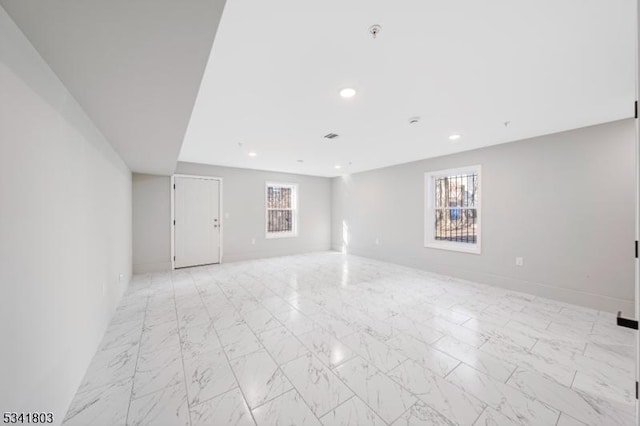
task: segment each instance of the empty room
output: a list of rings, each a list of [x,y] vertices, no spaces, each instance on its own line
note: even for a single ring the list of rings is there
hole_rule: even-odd
[[[3,424],[46,424],[72,426],[306,426],[471,426],[637,426],[639,261],[638,5],[636,0],[449,1],[141,0],[82,1],[0,0],[0,414]]]

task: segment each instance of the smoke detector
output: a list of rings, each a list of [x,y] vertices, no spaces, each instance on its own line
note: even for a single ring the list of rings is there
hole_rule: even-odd
[[[375,39],[380,32],[381,32],[382,28],[380,25],[376,24],[374,24],[369,28],[369,32],[372,36]]]
[[[420,119],[420,117],[418,116],[413,116],[415,117],[410,117],[408,120],[409,124],[411,125],[419,123]]]

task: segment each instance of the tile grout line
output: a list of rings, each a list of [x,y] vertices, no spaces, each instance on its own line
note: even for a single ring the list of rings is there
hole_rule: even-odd
[[[336,373],[333,374],[357,397],[362,401],[364,405],[368,408],[381,419],[384,423],[388,424],[377,411],[372,408],[367,401],[366,401],[357,394],[348,383],[347,383]],[[374,365],[370,363],[360,356],[361,355],[356,354],[356,356],[347,361],[341,365],[343,365],[350,361],[354,360],[358,358],[365,361],[369,365],[373,367],[376,371],[375,375],[376,374],[381,374],[386,377],[393,381],[392,379],[380,370]],[[401,362],[398,366],[402,364]],[[332,410],[328,411],[331,412]]]
[[[387,377],[392,381],[410,394],[418,400],[413,404],[398,417],[389,424],[393,424],[395,422],[418,403],[422,403],[426,405],[443,417],[449,421],[454,422],[450,418],[442,413],[434,407],[429,403],[425,401],[412,391],[404,386],[393,377],[383,373]],[[445,381],[449,384],[461,390],[463,394],[466,394],[475,398],[479,400],[483,405],[488,406],[488,404],[461,388],[446,380],[446,377],[450,374],[461,365],[464,363],[461,361],[443,377],[439,375],[434,371],[426,367],[435,376],[440,378]],[[407,359],[400,364],[389,371],[390,372],[394,370],[399,367],[406,362],[411,361]],[[416,361],[410,360],[414,362]]]
[[[245,284],[245,285],[240,284],[240,286],[253,295],[252,290],[257,287],[255,287],[254,288],[253,283],[249,284]],[[317,294],[315,292],[316,284],[313,284],[313,287],[311,287],[307,288],[311,291],[314,291],[314,292],[310,298],[309,299],[314,301],[317,300],[321,300],[314,297],[313,295]],[[315,323],[315,320],[314,320],[303,312],[296,309],[302,316],[305,316]],[[533,350],[538,343],[540,341],[537,338],[529,350]],[[261,300],[259,297],[255,297],[254,295],[253,299],[257,300],[260,304],[260,305],[264,307],[264,304],[263,306]],[[517,366],[516,365],[516,369],[513,370],[509,378],[507,378],[507,381],[511,380],[510,379],[517,370]],[[177,305],[177,299],[175,299],[175,295],[176,293],[174,291],[174,310]],[[584,353],[588,347],[586,342],[585,345],[583,348],[583,355]],[[279,295],[283,293],[277,293],[273,292],[277,295],[276,296],[281,298],[283,297]],[[256,335],[255,333],[257,333],[250,327],[249,327],[253,334]],[[242,303],[242,300],[238,298],[237,303]],[[553,323],[549,323],[546,327],[548,329],[552,324]],[[454,370],[450,370],[445,377],[446,377]],[[272,315],[274,314],[268,309],[266,310]],[[267,350],[267,353],[273,357],[270,352],[270,351]],[[575,381],[575,376],[577,373],[578,372],[574,372],[574,379]],[[266,284],[265,286],[266,288],[271,289],[271,287],[268,287]],[[201,294],[200,298],[201,298],[202,301],[204,299]],[[227,362],[229,363],[230,361],[227,356]],[[286,326],[285,329],[290,332],[290,331]],[[292,335],[297,339],[299,338],[295,335]],[[148,297],[147,302],[148,304],[150,299]],[[234,311],[237,311],[234,305]],[[454,369],[458,367],[460,365],[458,364]],[[130,403],[132,398],[130,396]],[[279,321],[276,317],[276,319],[279,323]],[[386,345],[386,341],[381,343],[385,343]],[[535,369],[534,369],[534,371],[539,371]],[[148,312],[145,312],[145,316],[147,313]],[[595,325],[592,325],[592,329],[594,326]],[[246,290],[248,288],[251,290]],[[276,365],[279,365],[277,362]],[[356,288],[354,287],[352,286],[352,288]],[[441,338],[443,337],[445,336],[441,336]],[[145,320],[148,320],[148,316],[147,319]],[[227,299],[229,298],[227,297],[226,297]],[[259,341],[261,340],[259,339],[258,339]],[[560,417],[559,415],[558,419]],[[251,287],[246,287],[249,286]],[[255,293],[258,294],[260,293]],[[525,308],[520,308],[523,309]],[[509,323],[508,321],[507,324]],[[217,334],[217,329],[216,332]],[[346,362],[349,360],[345,361]],[[572,384],[571,387],[573,384],[572,382]]]
[[[357,395],[331,368],[326,366],[318,358],[318,362],[325,368],[341,383],[354,394],[346,400],[338,404],[337,406],[330,409],[325,413],[322,413],[322,415],[317,414],[309,407],[311,411],[317,419],[321,424],[320,418],[336,409],[339,406],[351,399]],[[282,372],[287,378],[293,387],[303,400],[307,406],[309,406],[301,392],[300,392],[281,366],[279,366]],[[286,363],[286,365],[305,356],[309,355],[313,358],[317,356],[310,351],[308,353]],[[266,348],[264,349],[268,352]]]
[[[515,373],[520,367],[519,365],[515,364],[514,363],[515,367],[514,369],[511,373],[507,379],[503,382],[502,383],[504,384],[508,384],[507,383]]]
[[[198,403],[193,405],[194,408],[199,406],[216,398],[226,394],[235,390],[240,390],[240,386],[235,386],[235,387],[215,395],[203,400],[199,400],[199,402]],[[207,350],[207,351],[202,352],[202,354],[206,354],[214,352],[218,350],[218,349],[223,350],[222,346],[219,347],[219,348]],[[199,326],[197,325],[192,327],[194,327],[194,328]],[[196,357],[192,357],[190,358],[194,358]],[[241,357],[236,358],[237,359]]]
[[[250,415],[253,422],[257,425],[253,412],[250,406],[245,394],[231,365],[231,362],[225,349],[220,338],[218,331],[210,314],[207,309],[201,294],[198,291],[198,294],[207,314],[209,317],[215,333],[221,346],[220,345],[221,350],[224,355],[227,362],[227,365],[232,374],[237,385],[238,389],[242,396],[245,405]],[[234,307],[235,313],[237,310],[226,294],[218,284],[214,282],[214,284],[222,293],[225,298]],[[209,273],[210,277],[212,275]]]
[[[176,318],[176,324],[178,337],[179,341],[180,349],[181,362],[183,370],[183,376],[187,407],[189,422],[190,426],[192,424],[191,413],[191,404],[187,382],[186,371],[184,359],[183,344],[182,336],[180,332],[181,325],[180,324],[180,319],[178,313],[176,295],[175,290],[175,286],[173,282],[173,271],[170,275],[171,284],[172,284],[173,299]]]
[[[135,383],[135,377],[137,373],[137,367],[140,356],[140,351],[142,343],[142,337],[144,333],[144,329],[146,321],[147,310],[150,296],[151,276],[149,278],[149,282],[146,287],[147,295],[145,305],[145,310],[143,318],[142,325],[140,332],[140,337],[138,343],[138,347],[136,357],[136,362],[134,368],[132,379],[131,387],[131,391],[125,419],[125,423],[129,423],[129,418],[130,408],[133,400],[133,396]]]
[[[571,383],[569,387],[569,389],[576,390],[574,389],[573,389],[573,385],[575,381],[575,379],[577,375],[578,370],[576,368],[576,372],[575,370],[574,375]]]
[[[476,423],[482,416],[487,410],[487,409],[491,407],[487,404],[486,404],[482,411],[481,411],[476,419],[470,424],[473,426],[475,426]]]
[[[455,370],[461,365],[463,364],[468,365],[461,361],[459,361],[458,364],[445,374],[442,378],[446,380],[447,377]]]
[[[558,417],[556,421],[555,426],[557,426],[559,423],[560,419],[562,415],[562,411],[559,411]]]
[[[392,425],[400,419],[407,413],[413,409],[417,404],[422,403],[428,406],[435,411],[444,417],[448,420],[450,420],[450,419],[420,399],[416,397],[417,401],[416,402],[412,404],[406,409],[397,417],[392,421],[388,423],[383,419],[384,422],[388,425]],[[416,396],[412,394],[414,397]]]
[[[345,360],[334,368],[328,367],[320,361],[319,362],[324,366],[348,389],[354,394],[350,399],[351,399],[358,394],[335,372],[335,368],[336,369],[350,361],[359,357],[362,358],[361,356],[354,351],[356,356],[347,360]],[[316,419],[322,423],[320,420],[320,416],[313,412],[304,398],[293,382],[289,378],[281,367],[275,360],[269,350],[265,346],[264,349],[269,355],[291,384],[293,388],[300,396],[303,401],[309,408],[311,412],[316,418]],[[308,347],[300,340],[298,336],[293,333],[288,327],[281,322],[282,326],[289,331],[290,334],[296,338],[308,351]],[[373,412],[381,418],[379,414],[374,410],[370,407],[368,403],[360,398],[361,401]],[[299,311],[295,308],[292,308],[298,311],[302,315],[306,317],[315,324],[317,323],[305,314]],[[327,412],[323,414],[323,416],[333,411],[337,407],[334,407]],[[297,359],[307,355],[306,354],[295,358]],[[310,351],[309,352],[312,356],[316,356]],[[348,334],[351,335],[357,333],[355,332]],[[274,316],[278,322],[280,320]],[[373,367],[380,372],[374,365]],[[312,330],[307,333],[313,332]],[[343,343],[338,340],[342,345]],[[344,345],[350,348],[351,349],[348,345]],[[291,360],[286,363],[292,362]],[[251,328],[249,327],[252,332]]]
[[[314,412],[300,391],[295,386],[275,359],[270,352],[262,343],[262,342],[251,327],[250,328],[247,323],[247,327],[254,337],[259,342],[262,347],[260,350],[263,350],[269,357],[276,366],[278,371],[285,377],[291,386],[291,388],[277,396],[262,403],[253,408],[249,407],[253,417],[253,410],[270,402],[292,390],[295,390],[296,392],[307,407],[317,420],[320,421],[318,416]],[[299,311],[295,307],[291,307],[313,322],[308,316]],[[296,338],[298,337],[282,323],[280,324],[287,329]],[[239,313],[242,318],[244,323],[246,324],[244,317],[241,313]],[[276,321],[280,322],[279,319],[272,315],[272,316]],[[242,358],[252,354],[247,354],[236,359]],[[259,305],[265,307],[258,301]],[[253,353],[259,352],[259,350],[252,352]],[[302,358],[299,357],[295,359]]]
[[[541,404],[550,408],[555,411],[561,412],[561,410],[551,406],[541,400],[537,397],[529,394],[507,383],[509,380],[521,367],[517,365],[515,369],[511,374],[509,378],[503,383],[489,375],[478,370],[474,367],[461,361],[461,363],[467,366],[475,371],[480,374],[486,376],[490,379],[502,384],[532,400],[536,401]],[[459,387],[458,385],[448,381],[447,382],[456,387],[466,393],[473,396],[484,404],[490,407],[490,405],[483,400],[468,392],[463,388]],[[451,372],[446,375],[448,376]]]

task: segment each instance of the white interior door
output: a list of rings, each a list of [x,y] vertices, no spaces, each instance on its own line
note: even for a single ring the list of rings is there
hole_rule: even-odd
[[[219,263],[220,255],[220,210],[219,206],[220,196],[220,180],[192,177],[174,177],[174,218],[175,222],[174,233],[174,252],[175,256],[174,263],[176,268],[215,263]]]

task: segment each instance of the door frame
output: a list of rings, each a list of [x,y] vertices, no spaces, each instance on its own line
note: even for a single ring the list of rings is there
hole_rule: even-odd
[[[219,256],[218,263],[221,264],[223,257],[223,234],[224,226],[223,203],[223,177],[218,177],[197,175],[179,174],[175,174],[171,176],[170,183],[171,205],[171,219],[170,223],[171,235],[171,269],[176,270],[175,263],[175,178],[191,178],[209,180],[214,180],[219,182],[219,198],[218,202],[219,210],[219,233],[220,237],[219,242]]]
[[[640,1],[636,0],[636,17],[635,52],[636,56],[635,67],[635,155],[635,239],[634,285],[635,307],[634,317],[636,321],[640,320],[640,260],[638,257],[638,246],[640,238],[640,125],[639,114],[640,84]],[[638,384],[640,380],[640,336],[636,330],[636,363],[635,380],[636,398],[635,402],[636,414],[636,424],[640,426],[640,402],[638,398]]]

